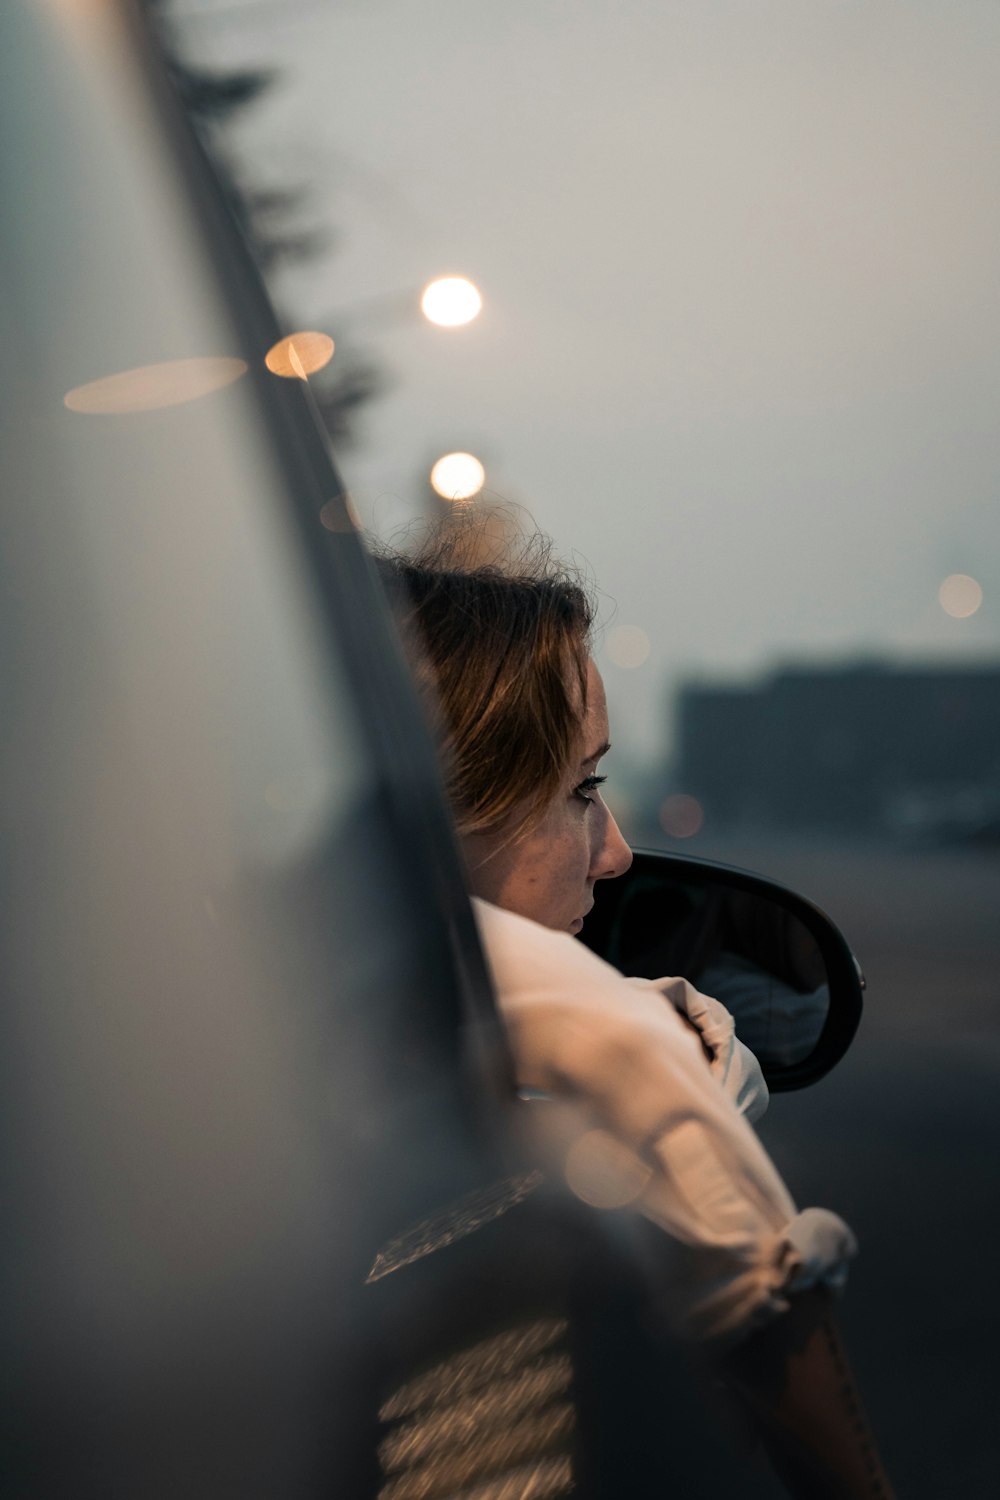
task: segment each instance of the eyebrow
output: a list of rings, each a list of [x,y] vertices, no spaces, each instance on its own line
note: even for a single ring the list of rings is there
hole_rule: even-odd
[[[604,741],[598,748],[583,759],[580,766],[584,766],[591,762],[601,758],[610,751],[611,747],[610,741]]]

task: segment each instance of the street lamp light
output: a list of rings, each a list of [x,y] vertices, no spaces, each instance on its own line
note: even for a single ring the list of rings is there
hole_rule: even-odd
[[[473,320],[481,310],[482,298],[478,288],[467,278],[459,276],[444,276],[431,281],[424,289],[421,298],[421,308],[427,320],[438,326],[451,328],[465,325]]]
[[[476,285],[465,277],[451,275],[436,278],[425,285],[420,298],[421,310],[428,321],[442,328],[456,328],[471,322],[482,309],[482,297]],[[273,373],[282,377],[306,379],[327,365],[334,356],[335,342],[327,333],[314,330],[300,330],[279,340],[267,353],[266,364]],[[342,325],[354,321],[374,326],[379,322],[396,324],[414,311],[414,292],[383,294],[369,299],[334,321]]]
[[[283,338],[273,345],[265,357],[267,368],[273,373],[282,377],[303,379],[323,368],[332,359],[335,347],[333,338],[322,332],[310,330],[293,333]]]
[[[473,455],[465,452],[453,452],[440,457],[433,466],[430,473],[431,486],[438,496],[448,501],[461,502],[470,500],[481,491],[485,482],[485,470],[480,460]]]

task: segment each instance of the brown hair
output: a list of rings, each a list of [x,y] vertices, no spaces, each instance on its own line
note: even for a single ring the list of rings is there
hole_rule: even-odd
[[[513,834],[526,829],[550,801],[576,754],[586,702],[587,661],[594,609],[581,577],[553,559],[549,539],[538,535],[505,561],[478,562],[466,527],[439,530],[412,555],[378,549],[377,566],[407,633],[417,639],[416,677],[442,723],[445,784],[461,835],[494,831],[503,826],[519,807],[524,812]]]

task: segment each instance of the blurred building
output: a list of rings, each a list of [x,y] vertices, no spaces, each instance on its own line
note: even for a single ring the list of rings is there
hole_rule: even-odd
[[[865,664],[846,667],[786,667],[753,686],[688,684],[679,691],[676,787],[702,804],[707,827],[745,824],[891,832],[974,833],[1000,828],[1000,665],[957,668]]]

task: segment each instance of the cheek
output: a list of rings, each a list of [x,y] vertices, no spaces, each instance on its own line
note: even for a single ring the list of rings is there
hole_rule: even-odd
[[[514,862],[510,877],[523,893],[529,893],[546,908],[558,909],[561,899],[576,889],[585,878],[589,867],[589,845],[579,826],[568,819],[560,817],[547,820],[546,826],[538,830]]]
[[[530,849],[525,850],[516,873],[522,883],[534,889],[557,890],[566,880],[575,863],[575,853],[572,840],[566,838],[565,832],[560,831],[534,843]]]
[[[573,892],[586,881],[592,861],[590,829],[586,817],[577,817],[566,820],[556,836],[551,839],[546,854],[546,878],[552,887]]]
[[[589,811],[574,805],[568,798],[565,805],[552,809],[544,821],[524,843],[500,848],[493,859],[481,864],[473,881],[473,891],[498,904],[558,930],[563,930],[584,912],[588,879],[592,863],[594,828]]]

